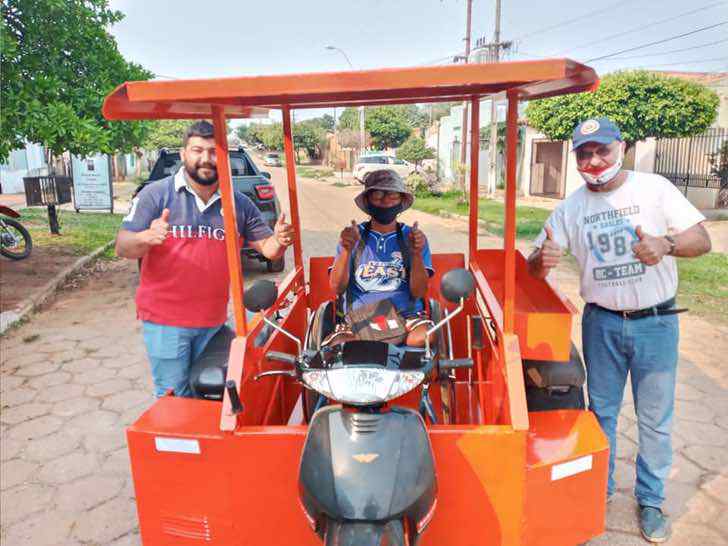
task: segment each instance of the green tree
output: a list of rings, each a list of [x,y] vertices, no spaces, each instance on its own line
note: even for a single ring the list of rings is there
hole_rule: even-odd
[[[412,131],[412,127],[405,111],[401,108],[394,106],[384,106],[368,109],[365,121],[365,128],[370,133],[372,144],[375,149],[384,149],[389,147],[396,148],[405,141]]]
[[[605,76],[596,92],[566,95],[530,102],[525,111],[530,124],[553,140],[568,140],[577,124],[587,118],[607,116],[618,125],[625,141],[631,143],[650,137],[665,138],[684,137],[702,133],[715,119],[719,102],[718,96],[712,91],[697,83],[644,71],[624,71]]]
[[[343,111],[339,117],[338,122],[339,129],[348,129],[354,131],[359,131],[359,109],[352,107],[346,107]]]
[[[249,125],[247,131],[247,140],[254,144],[263,144],[262,138],[263,124],[254,123]]]
[[[407,105],[395,106],[394,108],[402,111],[402,113],[412,129],[419,130],[425,130],[429,124],[429,114],[417,104],[405,104]]]
[[[244,124],[239,126],[238,126],[236,130],[236,133],[238,137],[241,141],[248,141],[250,140],[249,131],[249,126]]]
[[[98,152],[129,152],[143,141],[149,126],[147,122],[109,122],[102,117],[101,108],[104,97],[123,81],[148,79],[153,75],[138,65],[126,61],[119,52],[115,40],[108,32],[108,27],[124,18],[120,12],[110,9],[107,0],[7,0],[1,4],[3,23],[0,29],[0,68],[3,80],[0,92],[0,159],[6,158],[10,150],[23,146],[25,141],[38,142],[57,155],[66,150],[82,155]]]
[[[333,116],[329,114],[324,114],[323,116],[313,119],[324,131],[333,132],[335,125],[335,121]]]
[[[415,136],[410,136],[397,150],[397,157],[413,163],[418,166],[422,160],[435,158],[435,154],[433,149],[428,147],[423,139]]]
[[[162,148],[173,149],[181,148],[185,132],[191,123],[189,120],[161,120],[152,122],[150,130],[146,138],[143,143],[142,147],[149,150],[158,150]]]
[[[293,140],[296,151],[304,150],[311,159],[319,157],[319,152],[325,141],[326,133],[317,120],[306,120],[295,125],[293,131]]]
[[[268,149],[280,151],[283,150],[283,140],[282,123],[274,123],[267,125],[262,125],[261,135],[260,135],[262,144]]]

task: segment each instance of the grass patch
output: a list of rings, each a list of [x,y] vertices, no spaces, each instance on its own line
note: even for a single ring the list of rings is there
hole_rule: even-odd
[[[90,253],[114,238],[120,226],[123,214],[95,213],[78,213],[74,211],[58,210],[61,235],[57,236],[50,234],[47,212],[46,208],[26,208],[21,211],[21,223],[30,231],[34,246],[64,246],[70,248],[73,254],[81,256]],[[102,257],[111,259],[114,255],[113,249],[109,249]]]
[[[679,283],[678,293],[680,304],[688,307],[697,314],[716,319],[725,323],[728,316],[728,255],[721,253],[710,253],[697,258],[687,259],[678,259]]]
[[[331,184],[336,187],[347,187],[350,185],[339,182],[335,182],[335,183]]]
[[[297,175],[308,178],[312,178],[317,180],[321,180],[330,177],[334,175],[334,170],[329,168],[318,168],[302,166],[296,168]]]
[[[435,214],[443,210],[456,214],[467,216],[469,208],[468,203],[459,203],[462,195],[459,191],[448,191],[439,196],[429,195],[418,195],[413,206],[416,209]],[[538,235],[551,211],[536,207],[516,206],[516,236],[521,239],[533,239]],[[487,223],[487,230],[494,234],[503,235],[504,209],[503,203],[493,200],[481,198],[479,202],[479,218]]]

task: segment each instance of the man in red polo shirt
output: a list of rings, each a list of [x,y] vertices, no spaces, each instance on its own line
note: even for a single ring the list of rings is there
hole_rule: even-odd
[[[229,295],[229,278],[226,255],[225,236],[219,187],[213,126],[207,120],[192,123],[185,135],[181,156],[184,165],[176,174],[150,184],[133,200],[130,212],[124,219],[117,237],[116,250],[118,256],[131,259],[142,258],[141,277],[136,299],[138,317],[143,321],[143,336],[151,364],[156,396],[163,396],[170,388],[179,396],[191,395],[188,383],[190,366],[226,320]],[[294,232],[282,213],[273,230],[264,222],[257,207],[242,193],[234,192],[237,221],[239,234],[253,248],[271,260],[279,260],[293,241]]]

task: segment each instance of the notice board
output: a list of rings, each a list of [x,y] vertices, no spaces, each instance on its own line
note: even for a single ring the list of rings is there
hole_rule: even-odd
[[[113,213],[113,192],[110,157],[104,154],[99,154],[85,157],[72,155],[72,173],[74,193],[74,205],[77,212],[81,210],[108,210]]]

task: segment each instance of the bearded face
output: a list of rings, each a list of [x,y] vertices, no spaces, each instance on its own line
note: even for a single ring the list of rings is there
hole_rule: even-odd
[[[218,176],[216,162],[216,152],[214,139],[199,137],[190,137],[185,148],[182,149],[181,155],[184,165],[185,171],[192,180],[201,185],[208,186],[215,184],[218,180]]]

